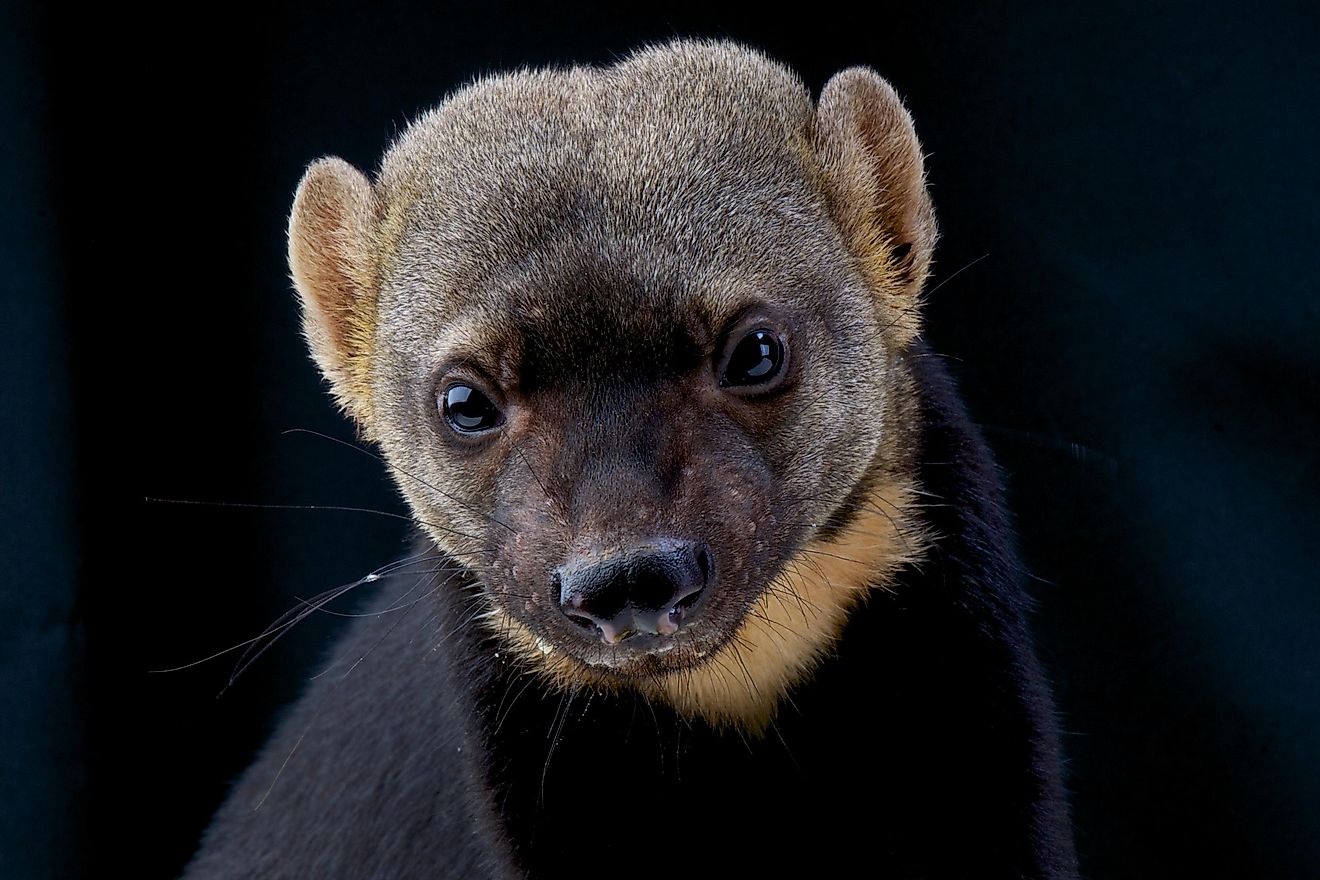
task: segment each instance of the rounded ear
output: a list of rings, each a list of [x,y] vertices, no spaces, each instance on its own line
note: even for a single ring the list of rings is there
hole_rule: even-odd
[[[836,74],[823,89],[817,108],[817,145],[831,211],[862,270],[877,291],[891,298],[894,336],[904,345],[920,332],[917,299],[929,271],[937,234],[933,208],[926,189],[923,155],[912,121],[895,90],[871,68],[855,67]]]
[[[376,198],[370,181],[356,168],[337,158],[322,158],[308,167],[297,189],[289,221],[288,238],[290,271],[302,303],[303,329],[313,357],[328,381],[339,404],[365,429],[369,426],[371,414],[369,380],[376,322],[377,281],[375,259]]]

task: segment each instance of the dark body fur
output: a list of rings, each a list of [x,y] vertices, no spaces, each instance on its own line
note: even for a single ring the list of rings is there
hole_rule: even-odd
[[[1076,874],[1048,693],[1036,664],[1024,617],[1027,605],[994,465],[936,357],[917,349],[906,358],[920,390],[922,518],[935,536],[925,564],[905,570],[891,592],[877,592],[852,615],[836,652],[784,705],[763,741],[680,719],[670,709],[630,696],[550,693],[513,663],[488,631],[470,623],[470,591],[444,590],[408,611],[365,618],[335,651],[336,667],[316,680],[223,808],[187,878],[256,877],[670,877],[772,877],[805,874],[896,877],[1070,877]],[[414,586],[412,576],[384,585],[376,607],[392,607]]]

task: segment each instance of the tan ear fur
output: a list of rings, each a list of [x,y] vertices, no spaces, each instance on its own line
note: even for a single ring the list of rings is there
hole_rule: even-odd
[[[929,272],[937,231],[933,210],[926,188],[923,155],[911,118],[894,89],[871,68],[855,67],[836,74],[823,89],[817,108],[817,148],[832,213],[869,282],[887,299],[893,314],[886,323],[890,337],[904,347],[921,332],[917,298]]]
[[[371,183],[359,170],[337,158],[322,158],[309,167],[298,186],[289,221],[288,238],[290,271],[302,304],[304,333],[315,360],[329,382],[338,403],[366,431],[371,422],[370,370],[376,324],[377,279],[374,241],[377,202]]]

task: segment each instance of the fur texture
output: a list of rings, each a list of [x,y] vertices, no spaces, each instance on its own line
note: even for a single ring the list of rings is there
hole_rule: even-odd
[[[342,672],[316,680],[222,810],[188,876],[564,876],[576,871],[619,869],[634,877],[854,870],[859,861],[890,877],[1068,877],[1075,873],[1049,698],[1032,653],[1018,569],[993,467],[937,362],[920,343],[919,298],[937,238],[918,139],[897,94],[872,71],[855,67],[834,77],[815,104],[795,74],[755,52],[727,43],[679,42],[642,51],[610,68],[522,72],[474,83],[414,123],[391,148],[373,182],[337,159],[314,163],[299,188],[290,222],[290,258],[311,349],[341,403],[383,453],[421,528],[414,571],[396,577],[337,654]],[[662,535],[708,546],[714,573],[699,619],[669,637],[602,644],[568,622],[550,585],[565,560],[603,558]],[[782,340],[782,375],[772,390],[734,393],[719,378],[731,346],[756,327]],[[448,427],[436,404],[455,382],[481,390],[502,415],[497,430],[467,436]]]

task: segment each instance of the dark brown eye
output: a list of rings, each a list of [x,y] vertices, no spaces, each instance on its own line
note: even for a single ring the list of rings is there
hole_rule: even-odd
[[[500,420],[500,411],[487,395],[471,386],[459,383],[448,386],[441,396],[441,409],[446,420],[457,432],[468,434],[482,432],[496,426]]]
[[[784,347],[777,335],[766,329],[756,329],[744,336],[732,351],[720,382],[722,386],[746,387],[767,384],[778,375],[784,363]]]

